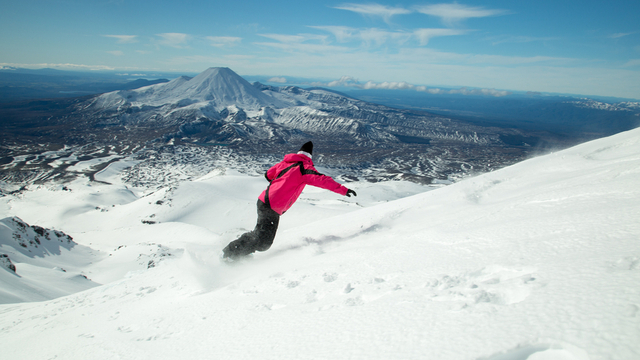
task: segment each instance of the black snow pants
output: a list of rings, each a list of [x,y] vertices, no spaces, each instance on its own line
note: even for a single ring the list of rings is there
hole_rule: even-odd
[[[258,216],[257,223],[253,231],[245,233],[235,240],[229,243],[223,250],[224,258],[237,258],[248,255],[256,251],[267,251],[271,246],[275,237],[279,222],[280,215],[259,199],[257,202],[257,210]]]

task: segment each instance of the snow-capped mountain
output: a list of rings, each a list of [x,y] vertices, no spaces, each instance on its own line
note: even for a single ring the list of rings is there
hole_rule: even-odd
[[[225,143],[260,142],[283,143],[302,136],[319,137],[352,141],[362,144],[369,142],[382,143],[398,143],[408,136],[426,141],[444,139],[485,145],[501,143],[498,137],[483,133],[481,129],[452,122],[448,119],[423,113],[396,110],[364,102],[322,89],[305,90],[297,87],[271,87],[257,83],[252,85],[228,68],[211,68],[193,78],[181,77],[168,83],[160,84],[129,91],[120,91],[104,94],[83,105],[77,113],[101,119],[97,122],[104,125],[177,126],[177,131],[164,136],[181,139],[186,137],[202,143]]]
[[[533,149],[542,144],[540,133],[529,133],[515,129],[479,126],[463,121],[419,111],[396,109],[351,98],[342,94],[319,88],[275,87],[257,83],[251,84],[228,68],[211,68],[192,78],[181,77],[168,82],[131,90],[116,91],[89,98],[81,98],[52,103],[50,113],[31,129],[23,130],[27,147],[7,136],[0,164],[0,179],[12,183],[24,183],[68,180],[78,175],[74,164],[89,157],[95,159],[96,167],[84,173],[90,177],[115,157],[133,156],[145,162],[153,157],[151,149],[156,153],[188,153],[177,147],[202,147],[191,153],[204,153],[205,158],[230,150],[250,163],[260,164],[263,157],[273,158],[298,149],[302,143],[312,139],[316,145],[317,163],[330,168],[339,168],[351,178],[375,181],[387,179],[406,179],[427,184],[436,179],[445,180],[471,173],[486,171],[522,160]],[[24,128],[10,126],[9,131]]]
[[[298,202],[283,216],[273,247],[240,264],[225,264],[218,257],[221,248],[255,224],[255,200],[267,183],[261,176],[246,176],[223,166],[205,175],[159,189],[130,185],[118,174],[138,159],[116,158],[91,181],[84,177],[67,184],[36,185],[0,199],[0,265],[8,254],[15,269],[0,267],[0,333],[3,359],[173,359],[181,356],[196,359],[301,359],[578,360],[633,359],[639,358],[640,274],[640,128],[539,157],[439,188],[404,182],[353,182],[348,185],[359,193],[354,199],[307,186]],[[92,167],[95,160],[86,158],[73,166]],[[27,249],[14,239],[16,233],[26,240]],[[36,236],[48,250],[37,247]],[[62,287],[78,283],[85,288]],[[73,245],[62,233],[73,236]]]
[[[257,111],[264,107],[285,107],[278,100],[260,91],[230,69],[226,68],[211,68],[192,78],[183,76],[166,83],[149,86],[129,91],[117,91],[101,95],[96,100],[95,107],[110,108],[130,104],[134,107],[159,107],[167,105],[171,106],[184,107],[196,104],[195,108],[204,108],[220,112],[230,106],[234,106],[251,111]]]

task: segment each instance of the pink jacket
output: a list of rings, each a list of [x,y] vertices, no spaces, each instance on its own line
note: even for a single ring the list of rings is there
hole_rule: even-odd
[[[296,201],[306,185],[311,185],[335,192],[341,195],[346,195],[348,189],[328,176],[318,173],[313,164],[312,159],[305,155],[301,154],[289,154],[285,156],[283,161],[271,167],[266,173],[266,177],[270,184],[264,192],[258,198],[279,214],[286,212]]]

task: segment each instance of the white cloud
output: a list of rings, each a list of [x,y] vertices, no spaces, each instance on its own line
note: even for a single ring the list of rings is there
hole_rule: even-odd
[[[121,51],[117,50],[115,51],[106,51],[106,52],[115,56],[122,56],[125,54]]]
[[[368,81],[362,85],[357,79],[349,76],[343,76],[338,80],[333,81],[326,83],[313,83],[314,86],[337,87],[352,87],[367,90],[377,89],[388,90],[411,90],[421,92],[426,92],[432,94],[445,94],[474,95],[501,97],[513,94],[508,91],[480,88],[476,89],[472,89],[465,87],[458,89],[444,90],[437,88],[428,88],[427,86],[411,84],[403,81],[397,82],[380,82]]]
[[[216,47],[220,47],[233,46],[241,42],[242,38],[238,37],[216,36],[209,36],[205,38],[210,42],[210,45]]]
[[[408,9],[401,7],[390,7],[378,4],[358,4],[348,3],[334,8],[344,10],[355,12],[362,15],[380,17],[389,24],[391,17],[398,15],[410,14],[416,12],[441,18],[445,24],[452,26],[466,19],[503,15],[509,13],[509,11],[498,9],[486,9],[483,7],[476,7],[458,4],[459,3],[445,4],[421,5]]]
[[[309,26],[312,28],[329,32],[337,39],[335,40],[341,43],[346,43],[350,41],[360,41],[367,46],[375,45],[380,46],[384,44],[390,44],[400,46],[404,44],[413,38],[417,40],[421,46],[427,45],[430,39],[437,37],[459,35],[467,34],[468,30],[448,29],[444,28],[428,29],[417,29],[412,32],[398,31],[389,31],[376,28],[358,29],[341,26]]]
[[[334,8],[344,10],[355,12],[363,15],[381,17],[387,24],[392,16],[397,15],[408,14],[413,11],[398,7],[394,8],[378,4],[345,4]]]
[[[447,36],[462,35],[467,33],[469,31],[463,30],[450,29],[434,28],[425,28],[421,29],[414,30],[414,35],[416,36],[422,46],[427,45],[430,39],[436,37]]]
[[[497,9],[486,9],[482,7],[473,7],[454,3],[452,4],[440,4],[417,6],[415,8],[419,13],[439,17],[447,25],[451,26],[470,18],[477,18],[501,15],[506,14],[508,11]]]
[[[117,39],[117,43],[135,43],[138,41],[136,35],[103,35],[104,37],[113,38]]]
[[[267,82],[278,83],[286,83],[287,81],[288,80],[284,77],[273,77],[269,79],[268,78]]]
[[[161,38],[160,44],[172,47],[178,48],[182,48],[184,44],[185,44],[190,40],[191,36],[187,34],[181,33],[164,33],[155,35]]]
[[[328,83],[325,84],[321,83],[317,83],[316,85],[320,86],[337,87],[344,87],[357,86],[359,82],[358,81],[358,80],[352,77],[348,76],[343,76],[338,80],[332,81]]]
[[[376,83],[369,81],[363,85],[358,87],[365,89],[377,89],[400,90],[412,90],[416,89],[416,86],[405,82],[388,82]]]

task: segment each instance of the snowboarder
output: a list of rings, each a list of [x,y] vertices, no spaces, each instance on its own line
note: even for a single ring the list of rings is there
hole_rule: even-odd
[[[223,258],[234,260],[250,254],[256,251],[267,251],[271,246],[276,234],[280,216],[286,212],[296,201],[306,185],[311,185],[335,192],[348,197],[352,195],[357,196],[356,192],[338,183],[330,177],[317,172],[312,161],[313,142],[309,141],[303,144],[298,153],[286,154],[283,161],[271,167],[264,175],[270,183],[260,196],[257,202],[258,219],[254,230],[243,234],[237,239],[229,243],[223,250]]]

